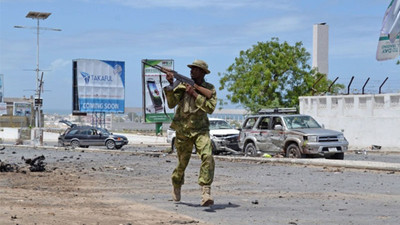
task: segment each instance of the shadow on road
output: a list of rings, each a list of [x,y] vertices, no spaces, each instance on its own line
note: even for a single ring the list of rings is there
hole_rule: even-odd
[[[227,203],[229,204],[215,204],[211,206],[207,207],[204,207],[205,208],[204,211],[209,212],[216,212],[218,210],[222,210],[228,208],[236,208],[240,206],[241,205],[234,204],[230,202]],[[180,202],[175,204],[181,205],[185,205],[191,207],[203,207],[200,204],[186,203],[184,202]]]

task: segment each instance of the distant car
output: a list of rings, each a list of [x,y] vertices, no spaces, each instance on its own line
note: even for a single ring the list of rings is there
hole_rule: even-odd
[[[91,126],[79,126],[70,122],[71,121],[62,120],[58,122],[64,123],[69,126],[64,133],[60,134],[58,141],[59,146],[70,146],[74,148],[78,147],[82,147],[86,148],[90,146],[105,146],[109,149],[121,149],[124,145],[128,144],[128,140],[125,136],[121,135],[117,135],[110,133],[107,129]]]
[[[282,154],[287,157],[292,158],[301,158],[307,156],[322,156],[331,159],[344,159],[344,154],[348,149],[349,144],[342,132],[326,129],[320,125],[311,116],[307,115],[297,114],[296,109],[288,108],[278,108],[276,109],[268,109],[260,111],[258,114],[248,116],[242,126],[239,138],[239,145],[246,156],[257,156],[265,153],[274,154]]]
[[[226,152],[235,153],[239,153],[240,151],[238,144],[239,130],[235,129],[226,121],[222,119],[214,118],[209,118],[210,126],[210,136],[212,143],[212,148],[213,154],[217,155],[221,153],[228,153]],[[169,128],[167,131],[167,142],[171,143],[171,147],[175,152],[175,131]],[[193,152],[195,154],[195,148]]]

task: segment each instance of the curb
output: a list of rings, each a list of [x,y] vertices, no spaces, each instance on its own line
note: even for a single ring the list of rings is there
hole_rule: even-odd
[[[391,171],[395,171],[400,172],[400,163],[390,163],[370,161],[341,160],[334,160],[317,158],[315,159],[303,159],[281,158],[264,158],[242,157],[228,157],[214,156],[215,158],[234,161],[239,160],[255,162],[264,163],[276,163],[285,164],[319,166],[339,167],[344,168],[359,169],[372,170]]]

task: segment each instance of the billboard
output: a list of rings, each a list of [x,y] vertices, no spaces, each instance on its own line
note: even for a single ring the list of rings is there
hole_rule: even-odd
[[[73,112],[78,113],[95,113],[99,112],[106,113],[124,113],[125,103],[125,62],[121,61],[96,60],[94,59],[79,59],[77,60],[73,60]]]
[[[166,101],[163,96],[162,88],[169,85],[169,83],[166,79],[166,75],[158,70],[142,63],[142,75],[143,105],[145,121],[147,123],[151,123],[170,122],[174,114],[174,110],[168,108]],[[155,59],[149,60],[145,59],[146,62],[151,65],[158,65],[169,69],[173,69],[174,61],[170,59],[168,60]]]
[[[32,103],[22,102],[14,102],[13,107],[13,115],[16,116],[31,116]]]
[[[4,78],[3,74],[0,74],[0,102],[3,102],[4,90]]]

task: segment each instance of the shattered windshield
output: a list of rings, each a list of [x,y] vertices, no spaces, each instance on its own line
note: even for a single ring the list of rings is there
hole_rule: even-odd
[[[227,122],[222,120],[221,121],[217,120],[219,121],[210,121],[210,130],[223,129],[233,129]]]
[[[286,124],[288,129],[295,129],[314,128],[321,128],[321,126],[310,116],[302,115],[300,116],[288,116],[284,117],[284,120]]]

